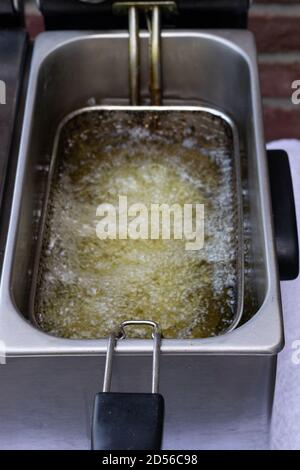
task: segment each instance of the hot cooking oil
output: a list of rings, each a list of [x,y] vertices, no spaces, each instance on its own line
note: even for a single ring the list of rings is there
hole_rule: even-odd
[[[236,255],[236,197],[234,189],[234,171],[232,141],[229,126],[220,118],[205,112],[185,112],[101,111],[95,110],[76,114],[65,123],[59,135],[48,203],[46,207],[46,218],[35,299],[35,315],[41,328],[50,334],[70,338],[104,338],[123,320],[141,319],[159,322],[165,338],[199,338],[217,335],[229,327],[233,319],[236,306]],[[142,204],[150,210],[152,204],[204,205],[204,246],[198,250],[187,250],[185,239],[100,239],[97,235],[97,207],[105,203],[117,209],[120,196],[127,197],[128,204]],[[132,333],[141,337],[145,332],[138,330]]]

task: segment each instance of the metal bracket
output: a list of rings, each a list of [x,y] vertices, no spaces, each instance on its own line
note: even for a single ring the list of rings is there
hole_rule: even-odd
[[[150,36],[149,40],[150,62],[150,74],[149,85],[152,105],[160,105],[162,98],[162,77],[161,54],[161,9],[166,10],[173,13],[178,11],[175,1],[130,1],[128,2],[117,2],[113,4],[113,12],[118,14],[128,10],[129,34],[129,69],[130,99],[131,105],[138,105],[140,101],[140,69],[139,24],[139,12],[142,11],[146,14],[148,28]]]

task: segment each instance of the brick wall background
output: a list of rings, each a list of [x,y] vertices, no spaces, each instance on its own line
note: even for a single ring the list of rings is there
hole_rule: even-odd
[[[255,34],[259,55],[259,65],[264,108],[265,131],[267,140],[282,138],[300,138],[300,105],[292,104],[291,99],[292,90],[291,85],[294,80],[300,80],[300,0],[254,0],[249,17],[249,29]]]
[[[300,105],[294,105],[291,101],[292,90],[291,85],[294,80],[300,80],[300,0],[254,0],[249,13],[249,29],[255,34],[259,55],[259,63],[264,109],[265,133],[267,140],[282,138],[300,138]],[[27,9],[27,25],[32,37],[39,33],[43,28],[43,21],[37,13],[34,0],[27,0],[25,5]]]

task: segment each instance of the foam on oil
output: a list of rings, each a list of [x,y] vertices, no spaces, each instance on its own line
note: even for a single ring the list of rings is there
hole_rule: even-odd
[[[159,322],[165,338],[201,338],[219,334],[229,326],[233,319],[236,306],[236,205],[233,180],[234,176],[230,130],[224,121],[205,112],[164,112],[160,113],[94,111],[80,114],[70,120],[61,132],[48,205],[35,302],[35,314],[42,329],[56,336],[72,338],[105,338],[122,320],[145,319]],[[185,240],[100,240],[96,234],[96,209],[100,203],[111,203],[117,207],[119,195],[127,196],[129,205],[137,202],[145,204],[150,210],[151,203],[170,204],[201,203],[205,205],[205,241],[203,250],[186,251]],[[145,332],[138,330],[132,333],[141,337]]]

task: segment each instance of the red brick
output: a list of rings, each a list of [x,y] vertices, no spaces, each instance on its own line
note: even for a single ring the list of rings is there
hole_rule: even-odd
[[[28,16],[26,19],[26,28],[28,32],[31,39],[33,39],[39,34],[44,31],[44,23],[42,18],[37,16]]]
[[[265,62],[261,58],[259,66],[262,95],[265,97],[277,97],[290,98],[292,93],[291,83],[295,80],[300,80],[300,53],[299,55],[299,61],[284,62],[276,58],[276,54],[272,59],[272,62]]]
[[[282,106],[281,104],[277,105],[275,103],[272,105],[265,104],[264,109],[264,114],[265,136],[267,141],[284,138],[295,138],[300,139],[300,105],[292,105]]]
[[[297,8],[287,6],[278,9],[274,8],[271,5],[267,8],[253,8],[249,16],[249,28],[255,35],[259,52],[270,52],[291,51],[300,50],[300,8],[296,5]]]

